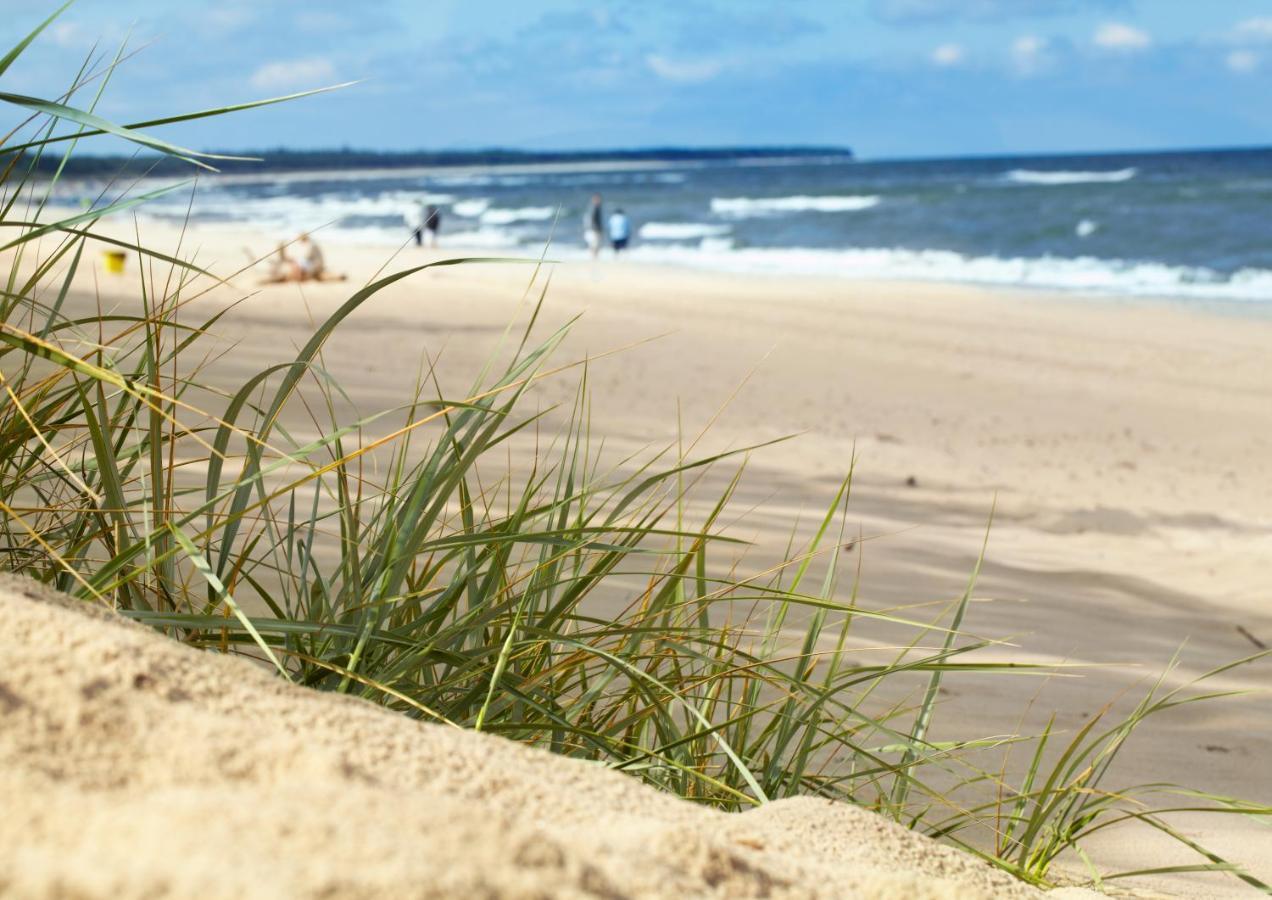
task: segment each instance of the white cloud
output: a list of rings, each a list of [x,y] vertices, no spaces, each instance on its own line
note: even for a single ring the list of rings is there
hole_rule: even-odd
[[[56,45],[62,48],[77,48],[84,42],[83,32],[79,25],[73,22],[62,22],[56,24],[51,28],[49,33]]]
[[[653,73],[664,80],[687,83],[704,82],[716,77],[722,70],[723,66],[719,61],[706,59],[696,60],[673,60],[657,54],[646,55],[646,63]]]
[[[1123,52],[1134,52],[1147,49],[1152,43],[1151,36],[1144,31],[1126,24],[1114,22],[1108,22],[1101,25],[1094,33],[1093,40],[1096,45],[1105,49]]]
[[[951,67],[960,65],[966,59],[966,52],[964,46],[954,43],[946,43],[935,48],[930,57],[933,64],[943,67]]]
[[[328,59],[321,57],[309,57],[293,60],[272,62],[261,66],[251,75],[251,82],[254,87],[264,90],[273,90],[317,87],[335,80],[335,68]]]
[[[1239,23],[1233,31],[1238,40],[1253,41],[1272,41],[1272,17],[1264,17],[1250,18]]]
[[[1249,50],[1234,50],[1227,55],[1225,62],[1228,69],[1235,73],[1242,74],[1250,74],[1258,69],[1261,61],[1259,55]]]
[[[127,39],[135,36],[116,25],[110,24],[89,27],[74,21],[62,21],[56,23],[49,28],[46,34],[56,46],[65,49],[80,51],[97,45],[99,48],[122,43]]]
[[[1035,35],[1024,35],[1019,37],[1012,43],[1010,51],[1012,61],[1018,73],[1025,76],[1029,76],[1040,73],[1050,65],[1050,59],[1046,40]]]

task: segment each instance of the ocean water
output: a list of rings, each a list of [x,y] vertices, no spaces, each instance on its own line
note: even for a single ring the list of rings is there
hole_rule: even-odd
[[[555,166],[462,170],[449,169],[241,176],[203,179],[194,204],[194,221],[239,222],[283,236],[317,228],[335,238],[396,246],[408,238],[402,215],[417,198],[437,204],[442,212],[441,244],[537,254],[551,240],[551,256],[569,259],[583,254],[582,219],[591,193],[602,193],[607,212],[622,206],[634,223],[631,258],[745,272],[801,273],[871,279],[925,279],[1109,293],[1239,301],[1272,301],[1272,150],[879,162],[787,161]],[[149,215],[184,218],[188,194],[151,204]]]

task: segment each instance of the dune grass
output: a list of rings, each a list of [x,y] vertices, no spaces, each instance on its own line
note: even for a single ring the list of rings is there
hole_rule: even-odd
[[[1035,884],[1049,884],[1054,862],[1093,833],[1132,819],[1166,832],[1201,858],[1176,868],[1229,871],[1257,888],[1270,889],[1172,828],[1166,815],[1179,809],[1266,817],[1266,808],[1166,785],[1108,789],[1108,771],[1130,733],[1149,716],[1220,694],[1156,688],[1127,716],[1107,726],[1102,713],[1075,735],[995,736],[953,743],[929,739],[941,681],[970,672],[1043,674],[1043,667],[984,661],[965,620],[977,573],[936,622],[860,605],[843,557],[852,472],[805,535],[793,537],[784,562],[747,576],[738,573],[739,543],[722,524],[752,448],[694,458],[675,446],[612,466],[589,427],[586,363],[556,360],[569,328],[542,333],[536,304],[468,389],[452,396],[425,359],[415,390],[399,407],[357,417],[323,362],[323,348],[347,317],[426,265],[394,272],[356,289],[293,356],[279,360],[227,394],[204,385],[224,304],[203,315],[209,291],[237,297],[233,274],[212,275],[185,255],[98,234],[95,223],[184,184],[150,188],[108,184],[89,209],[57,217],[61,167],[82,139],[105,133],[202,167],[216,158],[157,139],[141,129],[277,102],[273,99],[120,127],[93,114],[123,48],[85,61],[65,96],[44,100],[0,92],[0,100],[31,115],[0,142],[0,248],[7,268],[0,341],[0,530],[4,567],[117,610],[193,646],[247,654],[299,685],[360,696],[409,716],[492,733],[616,768],[680,796],[732,810],[803,793],[858,803],[975,852]],[[108,310],[77,302],[78,280],[100,247],[126,249],[142,264],[135,305]],[[574,378],[578,389],[571,409],[522,413],[527,397],[544,378]],[[1032,759],[1022,782],[977,765],[985,752],[1026,743]],[[702,476],[725,470],[725,488],[704,497]],[[39,29],[0,61],[0,79],[36,35]],[[987,788],[971,806],[955,799],[962,788]],[[894,648],[864,662],[863,644]],[[535,263],[522,261],[532,284],[544,284]],[[468,265],[493,261],[453,259],[431,265]]]

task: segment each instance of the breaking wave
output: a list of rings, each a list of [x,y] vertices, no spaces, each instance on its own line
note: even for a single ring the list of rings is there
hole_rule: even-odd
[[[1131,167],[1117,170],[1101,171],[1042,171],[1019,169],[1009,171],[1005,176],[1008,181],[1021,184],[1052,186],[1091,183],[1117,183],[1129,181],[1138,175],[1138,168]]]
[[[785,197],[765,198],[713,198],[710,203],[711,211],[715,214],[734,217],[762,216],[796,212],[845,212],[866,210],[879,205],[881,197],[871,195],[819,196],[798,195]]]
[[[729,234],[731,230],[729,226],[701,223],[672,223],[650,222],[641,226],[638,233],[642,239],[663,240],[689,240],[710,237],[717,237]]]
[[[502,225],[522,221],[542,221],[550,219],[556,214],[556,207],[544,206],[542,207],[527,207],[512,209],[486,209],[479,214],[479,219],[483,225]]]
[[[870,248],[835,250],[804,248],[730,248],[721,242],[705,241],[698,247],[668,245],[636,247],[633,258],[737,272],[828,276],[872,280],[959,282],[1105,294],[1245,301],[1272,301],[1272,269],[1248,268],[1227,275],[1208,268],[1082,257],[1003,258],[992,256],[968,256],[949,251]]]

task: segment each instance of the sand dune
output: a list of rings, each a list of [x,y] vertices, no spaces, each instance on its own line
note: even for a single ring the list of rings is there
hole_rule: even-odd
[[[110,614],[6,575],[0,584],[3,666],[0,681],[0,786],[7,805],[0,823],[0,896],[113,898],[126,897],[690,897],[1025,898],[1038,893],[969,856],[922,838],[863,810],[815,799],[786,800],[738,816],[716,812],[662,794],[597,765],[557,757],[494,737],[414,721],[354,699],[291,687],[247,661],[196,651]]]

